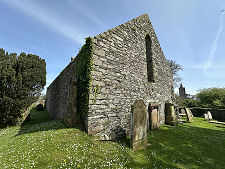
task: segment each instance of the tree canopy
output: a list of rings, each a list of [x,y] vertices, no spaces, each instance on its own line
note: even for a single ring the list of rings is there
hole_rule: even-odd
[[[225,88],[210,88],[206,89],[200,89],[196,96],[197,99],[195,100],[190,99],[186,99],[179,97],[178,98],[179,102],[179,106],[195,107],[208,108],[221,109],[225,109]]]
[[[15,124],[15,119],[21,116],[22,111],[34,102],[41,93],[46,83],[46,65],[45,60],[41,59],[37,55],[21,53],[18,57],[16,53],[10,54],[4,50],[0,48],[0,126],[11,125]]]
[[[207,88],[209,89],[204,89],[200,90],[198,94],[197,93],[197,98],[199,101],[201,107],[213,108],[217,108],[217,109],[221,108],[225,108],[225,88]]]

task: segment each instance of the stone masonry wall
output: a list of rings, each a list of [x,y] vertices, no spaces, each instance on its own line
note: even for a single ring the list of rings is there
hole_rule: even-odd
[[[67,112],[68,102],[69,95],[69,91],[70,83],[73,76],[75,79],[75,65],[74,63],[76,59],[75,59],[69,63],[69,64],[59,75],[51,84],[47,89],[46,98],[46,108],[48,111],[51,117],[55,120],[63,120],[63,114]]]
[[[165,114],[164,110],[166,101],[172,101],[173,97],[173,82],[172,73],[163,53],[147,14],[141,16],[92,38],[93,42],[93,62],[91,90],[89,98],[89,111],[87,119],[88,130],[88,134],[92,134],[98,136],[103,140],[107,140],[122,136],[124,134],[129,134],[130,130],[131,106],[134,104],[135,100],[143,100],[146,106],[146,111],[148,107],[149,102],[159,102],[159,116],[160,124],[165,123]],[[145,38],[148,33],[151,39],[151,48],[153,64],[153,71],[155,82],[148,82],[147,71],[146,49]]]

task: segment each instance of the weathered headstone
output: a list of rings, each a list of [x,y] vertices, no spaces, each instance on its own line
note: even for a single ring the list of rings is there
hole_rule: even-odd
[[[159,104],[154,102],[155,103],[149,103],[148,111],[149,113],[149,129],[152,130],[157,129],[159,126],[159,113],[158,108],[159,110]]]
[[[137,100],[132,107],[131,114],[131,148],[135,149],[133,150],[138,150],[143,148],[147,146],[147,114],[145,106],[142,100]]]
[[[212,115],[208,110],[207,113],[204,114],[204,117],[205,121],[209,121],[212,120]]]
[[[208,118],[209,121],[212,120],[212,115],[209,111],[207,112]]]
[[[67,113],[65,113],[63,118],[64,120],[64,124],[69,127],[71,127],[75,125],[76,124],[76,120],[77,106],[77,81],[75,79],[71,79],[69,94],[68,102]]]
[[[185,107],[185,112],[187,116],[187,122],[192,122],[192,114],[190,110],[190,109]]]
[[[209,120],[208,116],[209,115],[205,113],[204,116],[205,121],[208,121]]]
[[[185,108],[183,107],[184,108],[180,108],[180,114],[187,114],[185,112]]]
[[[174,105],[170,102],[166,102],[165,107],[166,105],[166,124],[175,126],[178,125],[178,120],[175,114],[175,112]]]

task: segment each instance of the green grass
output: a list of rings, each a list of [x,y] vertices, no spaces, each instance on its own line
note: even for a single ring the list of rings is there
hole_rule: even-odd
[[[20,127],[12,127],[0,130],[0,168],[87,168],[205,168],[225,168],[225,129],[216,127],[217,125],[206,122],[201,118],[195,118],[193,123],[185,123],[175,127],[164,125],[159,130],[149,131],[148,138],[149,145],[145,150],[135,151],[129,148],[129,139],[124,139],[117,142],[103,141],[97,141],[96,137],[87,135],[78,129],[74,128],[66,128],[62,123],[51,120],[46,111],[42,112],[37,112],[32,108],[31,115],[31,121],[25,123]]]

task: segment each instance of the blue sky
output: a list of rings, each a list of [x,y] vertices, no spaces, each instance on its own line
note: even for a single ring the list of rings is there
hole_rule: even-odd
[[[213,87],[225,87],[225,12],[219,12],[225,8],[225,0],[62,0],[0,0],[0,14],[1,18],[0,35],[0,48],[4,48],[6,51],[19,53],[23,52],[36,54],[45,59],[47,64],[47,86],[51,83],[69,62],[71,57],[76,55],[83,44],[86,37],[96,35],[145,13],[148,13],[163,51],[167,59],[171,59],[182,65],[184,69],[180,74],[183,84],[186,88],[187,93],[195,94],[199,89]]]

